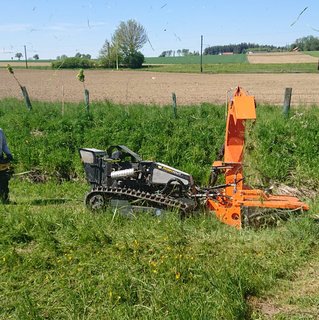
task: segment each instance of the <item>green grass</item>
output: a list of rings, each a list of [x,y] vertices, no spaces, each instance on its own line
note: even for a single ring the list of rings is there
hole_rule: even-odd
[[[181,221],[176,213],[172,212],[158,218],[143,214],[129,219],[109,211],[93,215],[83,205],[84,196],[89,187],[85,180],[78,153],[78,147],[94,147],[104,149],[113,144],[124,144],[148,159],[155,159],[193,174],[198,184],[205,184],[213,161],[223,141],[225,128],[224,107],[206,104],[198,106],[178,107],[178,118],[174,119],[171,107],[147,106],[140,105],[122,106],[107,102],[91,103],[91,114],[87,115],[83,104],[66,104],[64,117],[59,103],[33,102],[33,111],[28,111],[21,100],[7,99],[0,101],[1,126],[4,130],[16,161],[16,172],[37,168],[39,174],[48,178],[48,182],[39,184],[13,178],[10,184],[13,204],[0,207],[0,319],[257,319],[247,300],[251,296],[261,297],[275,289],[279,280],[292,280],[294,271],[319,254],[319,225],[309,218],[319,210],[318,196],[307,200],[312,210],[285,223],[281,221],[276,228],[238,231],[218,222],[212,214],[206,213]],[[266,187],[274,182],[288,184],[306,192],[317,191],[319,180],[318,107],[300,107],[293,109],[288,119],[283,116],[281,108],[269,106],[257,106],[257,123],[247,125],[246,170],[248,183]]]
[[[305,53],[315,57],[319,57],[319,51],[309,51]]]
[[[234,63],[227,63],[223,64],[203,64],[203,72],[206,73],[230,74],[243,73],[316,73],[318,72],[316,63],[283,64],[262,64]],[[178,64],[156,65],[145,65],[142,70],[154,71],[163,72],[171,72],[200,73],[200,63],[196,64]]]
[[[37,169],[45,174],[62,180],[84,176],[78,153],[79,147],[93,147],[105,149],[110,145],[123,144],[142,155],[144,159],[152,159],[172,165],[193,175],[198,184],[205,184],[208,178],[211,164],[223,143],[225,126],[224,107],[207,104],[198,106],[178,107],[178,118],[174,119],[171,107],[147,106],[140,105],[122,106],[104,102],[92,103],[90,116],[86,114],[83,104],[66,104],[64,117],[61,113],[61,105],[57,103],[34,102],[32,111],[28,112],[22,101],[8,99],[0,101],[1,125],[8,137],[9,144],[16,160],[17,171]],[[297,108],[292,111],[290,119],[284,119],[281,108],[268,106],[259,106],[256,126],[251,131],[246,161],[253,164],[246,169],[248,174],[254,169],[254,181],[265,183],[269,181],[279,181],[294,186],[308,186],[313,189],[319,181],[319,145],[313,142],[319,139],[317,127],[319,116],[318,107]]]
[[[223,74],[234,73],[318,73],[317,63],[305,63],[293,64],[289,63],[285,64],[249,64],[245,54],[236,54],[223,56],[215,55],[203,55],[203,73],[219,73]],[[185,57],[146,57],[144,65],[140,70],[145,71],[170,72],[191,73],[200,73],[200,56],[187,56]],[[51,69],[51,66],[41,66],[31,65],[29,69]],[[53,62],[50,60],[33,60],[29,62]],[[306,53],[314,56],[318,56],[319,52],[315,51]],[[24,61],[21,60],[21,66],[16,66],[13,68],[25,68]],[[12,62],[11,60],[3,62]],[[0,68],[6,68],[5,65]]]
[[[183,56],[181,57],[145,57],[145,64],[200,64],[200,56]],[[232,63],[230,64],[241,63],[246,63],[247,59],[246,54],[236,54],[232,55],[203,55],[203,64],[225,64]]]
[[[294,219],[274,229],[238,231],[219,223],[209,215],[203,215],[182,221],[172,212],[161,218],[142,215],[129,219],[107,212],[103,214],[93,215],[84,208],[81,201],[85,189],[82,184],[74,182],[57,185],[51,182],[47,184],[32,184],[14,179],[11,184],[12,198],[17,204],[0,207],[0,277],[1,285],[0,296],[1,302],[0,319],[251,319],[251,311],[246,299],[250,296],[258,296],[276,285],[278,279],[288,279],[295,269],[319,251],[319,226],[305,216]],[[60,204],[56,200],[62,198],[66,201]]]
[[[265,64],[248,64],[247,57],[245,54],[236,54],[232,55],[203,55],[203,72],[206,73],[316,73],[318,72],[316,63],[309,63]],[[151,57],[145,59],[145,66],[143,70],[157,71],[162,72],[177,72],[200,73],[200,56],[187,56],[185,57]],[[309,52],[309,54],[316,56],[319,52]]]
[[[281,109],[267,108],[257,108],[257,122],[249,130],[250,134],[250,138],[246,146],[249,163],[249,168],[258,170],[253,176],[261,178],[264,183],[277,180],[300,187],[304,187],[316,190],[317,179],[315,178],[319,173],[317,163],[318,159],[315,155],[319,150],[319,145],[313,142],[319,140],[319,134],[316,129],[319,118],[319,112],[317,107],[311,107],[307,109],[298,108],[291,114],[289,119],[285,119],[277,112]]]

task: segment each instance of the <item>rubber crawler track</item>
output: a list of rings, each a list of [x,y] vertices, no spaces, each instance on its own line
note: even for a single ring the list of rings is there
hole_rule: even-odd
[[[171,210],[177,210],[184,214],[188,213],[196,209],[195,203],[193,204],[184,202],[184,201],[160,194],[156,194],[129,188],[109,187],[101,187],[101,186],[93,189],[87,194],[86,199],[86,204],[88,204],[88,199],[95,195],[101,194],[105,199],[109,198],[120,199],[124,199],[130,201],[142,201],[146,202],[149,206],[158,206]]]

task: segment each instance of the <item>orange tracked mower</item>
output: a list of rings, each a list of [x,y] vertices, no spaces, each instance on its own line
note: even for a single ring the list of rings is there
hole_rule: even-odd
[[[258,218],[260,214],[271,217],[273,211],[281,211],[285,213],[294,210],[308,210],[308,206],[297,198],[292,196],[276,195],[270,195],[261,190],[252,189],[244,185],[243,166],[243,156],[245,137],[245,120],[256,120],[255,103],[254,97],[246,94],[244,90],[238,87],[232,99],[228,104],[228,111],[224,149],[223,161],[214,161],[212,168],[212,178],[209,187],[203,188],[195,186],[194,181],[191,175],[162,163],[144,160],[124,145],[111,146],[106,151],[93,148],[80,148],[80,154],[88,181],[91,185],[91,191],[86,195],[85,202],[88,208],[94,211],[100,210],[109,205],[115,207],[119,212],[123,211],[127,215],[135,211],[139,212],[144,211],[152,212],[156,215],[161,214],[161,210],[169,209],[178,210],[184,215],[194,211],[198,208],[200,203],[204,203],[209,209],[215,212],[217,217],[223,222],[239,229],[246,224],[250,224],[251,220]],[[225,176],[225,183],[221,185],[215,185],[217,178],[222,172]]]
[[[243,167],[245,132],[245,120],[256,120],[256,106],[254,97],[247,95],[243,89],[239,87],[235,90],[233,98],[228,102],[228,110],[224,148],[224,157],[223,161],[214,161],[212,168],[212,180],[215,181],[218,174],[225,173],[225,184],[221,191],[215,194],[207,199],[207,205],[209,209],[214,211],[219,219],[223,222],[237,228],[242,228],[243,224],[259,212],[270,212],[276,210],[309,210],[308,205],[302,202],[296,197],[283,195],[270,195],[261,190],[250,188],[244,184]]]

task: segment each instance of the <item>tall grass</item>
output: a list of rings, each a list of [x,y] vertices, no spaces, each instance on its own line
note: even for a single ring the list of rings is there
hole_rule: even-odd
[[[276,108],[263,107],[257,108],[257,121],[249,129],[250,135],[247,146],[248,174],[254,174],[254,180],[259,179],[259,183],[266,185],[273,181],[282,182],[299,187],[305,187],[317,191],[319,169],[318,164],[319,140],[319,134],[317,128],[319,117],[319,111],[317,106],[306,108],[297,107],[287,120],[281,114],[281,110]]]
[[[152,159],[169,164],[192,174],[198,184],[205,184],[212,164],[224,140],[225,122],[225,112],[224,107],[206,104],[198,106],[178,107],[178,119],[174,118],[171,107],[147,106],[140,105],[122,106],[107,102],[93,103],[91,113],[87,115],[82,104],[66,104],[64,117],[61,113],[61,106],[57,103],[34,102],[32,112],[28,112],[21,101],[10,99],[0,101],[0,111],[1,125],[8,137],[8,141],[17,162],[17,171],[36,169],[45,174],[65,180],[84,176],[78,153],[78,147],[91,147],[106,149],[109,145],[123,144],[142,155],[144,159]],[[286,183],[293,186],[305,185],[314,189],[319,180],[318,167],[319,157],[318,132],[317,128],[319,113],[318,107],[295,108],[287,119],[283,116],[280,108],[269,106],[258,106],[257,111],[257,122],[253,125],[248,125],[248,140],[245,154],[247,175],[253,174],[253,182],[265,184],[271,180]]]

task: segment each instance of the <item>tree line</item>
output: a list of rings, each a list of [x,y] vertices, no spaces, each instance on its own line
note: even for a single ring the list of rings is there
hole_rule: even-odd
[[[293,48],[297,48],[301,51],[318,51],[319,49],[319,38],[318,38],[311,35],[309,36],[303,37],[296,40],[291,46]]]
[[[295,50],[304,51],[315,51],[319,50],[319,39],[316,37],[310,35],[310,36],[303,37],[298,39],[293,43],[289,45],[283,46],[265,45],[261,45],[253,43],[246,43],[246,42],[238,44],[221,45],[211,46],[204,49],[204,55],[212,55],[221,54],[226,52],[230,52],[236,54],[252,52],[278,52]]]
[[[272,45],[261,45],[253,43],[248,43],[244,42],[244,43],[237,44],[221,45],[211,46],[204,49],[204,55],[215,55],[224,53],[228,52],[236,54],[239,54],[251,52],[258,52],[263,51],[270,52],[287,51],[287,47],[276,46]]]
[[[19,61],[23,56],[24,55],[20,52],[17,52],[15,55],[16,59],[17,57]],[[35,60],[39,60],[39,56],[40,55],[36,54],[34,55],[33,56],[34,61]],[[11,59],[13,60],[13,56]]]
[[[199,55],[199,51],[194,51],[192,52],[188,49],[180,49],[176,50],[167,50],[162,52],[159,56],[160,57],[175,57],[176,55],[179,56],[197,56]]]

